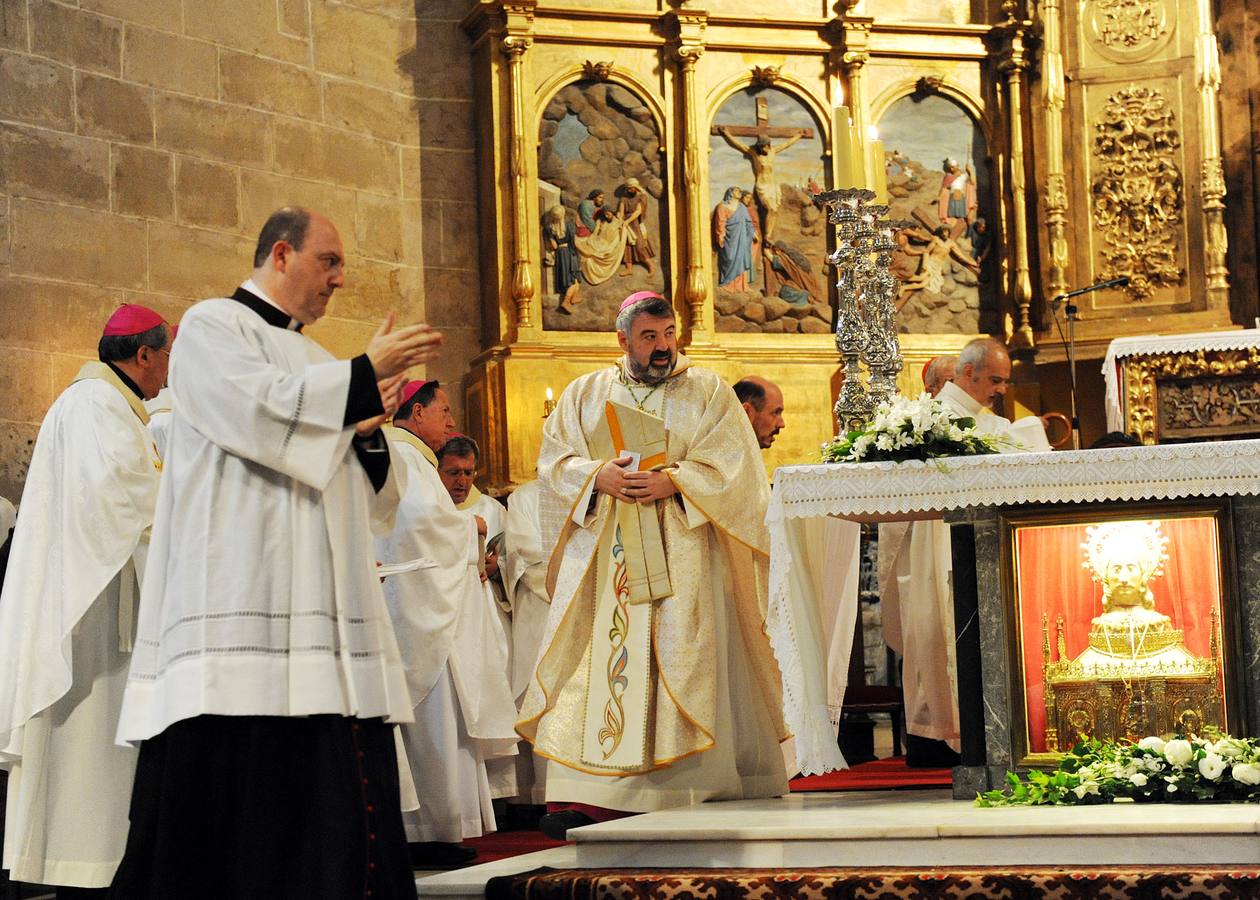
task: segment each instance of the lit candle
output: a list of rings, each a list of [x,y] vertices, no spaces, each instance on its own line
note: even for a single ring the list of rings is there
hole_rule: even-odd
[[[870,184],[865,154],[865,143],[859,127],[850,127],[852,167],[855,175],[852,187],[866,188]]]
[[[873,171],[872,189],[876,194],[876,203],[883,204],[888,204],[887,179],[887,173],[884,146],[883,142],[877,139],[871,141],[871,152]]]
[[[853,167],[852,144],[851,132],[852,126],[847,106],[838,105],[833,108],[832,125],[833,153],[836,160],[836,187],[842,189],[855,186]]]
[[[545,390],[544,411],[543,418],[547,418],[554,410],[556,405],[554,399],[554,394],[552,389],[549,385]]]
[[[545,397],[548,404],[554,400],[554,394],[552,389],[549,385],[545,391]]]

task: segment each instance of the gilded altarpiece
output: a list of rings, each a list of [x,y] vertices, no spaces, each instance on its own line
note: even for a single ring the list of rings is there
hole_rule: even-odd
[[[1004,135],[997,110],[999,77],[990,43],[992,29],[978,3],[894,4],[884,11],[828,0],[782,0],[768,17],[763,2],[716,0],[708,4],[659,0],[482,0],[462,23],[471,40],[477,101],[483,348],[465,384],[467,429],[488,451],[483,487],[496,494],[533,477],[548,388],[556,396],[571,379],[613,361],[619,355],[611,323],[619,295],[644,287],[666,290],[679,313],[684,353],[732,382],[749,373],[777,381],[787,398],[786,427],[765,456],[767,467],[816,460],[820,442],[835,433],[831,412],[840,370],[832,329],[835,273],[824,261],[834,244],[813,195],[832,187],[875,186],[896,148],[880,153],[869,130],[897,103],[927,96],[957,112],[958,129],[936,159],[915,160],[929,179],[915,250],[935,249],[936,210],[947,157],[985,172],[973,213],[958,217],[946,239],[971,248],[978,211],[989,211],[991,322],[1018,317],[1005,262],[1022,232],[1002,209]],[[938,298],[922,326],[903,336],[902,390],[918,392],[921,364],[937,352],[955,352],[982,327],[977,272],[958,269],[977,299]],[[937,263],[965,266],[946,254]]]
[[[1211,0],[1047,0],[1040,4],[1037,24],[1042,40],[1032,71],[1038,113],[1032,120],[1035,130],[1042,293],[1033,310],[1041,361],[1064,358],[1047,304],[1057,293],[1103,280],[1128,277],[1128,285],[1079,298],[1078,356],[1101,358],[1110,339],[1124,335],[1202,331],[1230,327],[1219,110],[1220,65]]]

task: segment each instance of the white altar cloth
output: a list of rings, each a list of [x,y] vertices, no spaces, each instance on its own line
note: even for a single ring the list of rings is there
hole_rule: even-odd
[[[828,646],[844,639],[839,630],[824,628],[824,622],[856,623],[856,557],[849,563],[836,550],[860,521],[914,519],[970,507],[1046,503],[1155,500],[1232,495],[1260,495],[1260,439],[1029,454],[1004,454],[902,463],[825,464],[779,467],[766,517],[771,536],[768,623],[783,676],[786,723],[797,738],[797,761],[803,773],[810,774],[842,767],[832,722],[838,712],[847,666],[840,672],[828,672]],[[823,532],[827,518],[836,523]]]
[[[1136,336],[1114,339],[1109,345],[1102,370],[1105,382],[1105,403],[1108,431],[1124,431],[1124,415],[1120,386],[1120,360],[1127,357],[1196,352],[1247,349],[1260,347],[1260,329],[1238,330],[1195,333],[1163,336],[1157,335]]]

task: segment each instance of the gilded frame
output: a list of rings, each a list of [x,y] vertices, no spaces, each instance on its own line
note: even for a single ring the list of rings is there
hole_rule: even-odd
[[[1174,501],[1089,505],[1068,511],[1059,506],[1042,506],[999,512],[998,519],[1002,605],[1007,624],[1005,635],[1010,722],[1011,758],[1019,768],[1054,768],[1063,757],[1063,753],[1031,753],[1029,747],[1025,674],[1017,578],[1015,536],[1019,528],[1104,522],[1135,518],[1173,519],[1210,516],[1216,522],[1219,565],[1218,584],[1221,612],[1220,627],[1227,729],[1232,735],[1248,734],[1242,669],[1242,627],[1232,509],[1228,499],[1194,498]]]
[[[1145,444],[1159,443],[1158,402],[1158,380],[1168,378],[1197,378],[1205,376],[1224,377],[1246,374],[1260,374],[1260,348],[1160,354],[1127,357],[1122,360],[1122,393],[1125,432],[1134,434]]]

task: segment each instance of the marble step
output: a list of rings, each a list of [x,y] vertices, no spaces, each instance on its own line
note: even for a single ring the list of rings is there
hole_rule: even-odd
[[[493,877],[512,875],[546,866],[553,868],[572,868],[576,866],[576,849],[572,845],[559,847],[441,873],[418,877],[416,883],[418,898],[439,898],[443,900],[484,900],[486,883]]]
[[[576,842],[576,864],[582,868],[661,867],[707,867],[938,866],[1198,864],[1260,864],[1260,806],[1240,804],[1169,805],[1132,803],[1077,807],[978,809],[969,801],[953,801],[948,791],[928,791],[803,794],[768,800],[708,803],[572,829],[568,837]]]

